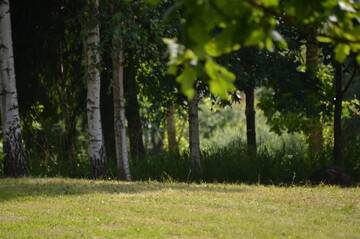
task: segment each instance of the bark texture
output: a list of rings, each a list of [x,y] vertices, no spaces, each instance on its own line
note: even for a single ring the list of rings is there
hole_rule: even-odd
[[[247,135],[247,139],[248,155],[251,157],[256,157],[257,150],[256,139],[256,132],[255,113],[256,115],[255,108],[255,90],[253,86],[249,86],[245,88],[246,102],[246,117]]]
[[[87,113],[88,123],[89,145],[88,151],[91,165],[91,173],[93,178],[103,178],[107,175],[106,164],[106,160],[102,129],[100,107],[100,83],[101,85],[99,68],[100,60],[100,54],[98,50],[100,39],[100,31],[98,21],[97,19],[92,19],[89,24],[93,24],[95,22],[94,26],[88,27],[86,43],[86,66],[87,88]],[[90,10],[93,17],[96,18],[98,15],[99,0],[93,0],[91,3]]]
[[[19,114],[15,74],[12,37],[10,10],[10,4],[8,0],[1,0],[0,3],[0,83],[0,90],[1,94],[0,98],[1,116],[2,121],[3,139],[4,165],[4,172],[5,176],[15,177],[24,176],[26,173],[26,159],[22,142],[22,136],[20,124],[20,118]]]
[[[128,120],[128,130],[130,145],[130,151],[131,157],[137,159],[141,159],[144,154],[145,154],[145,150],[143,140],[143,133],[141,120],[140,113],[140,109],[137,97],[138,91],[136,80],[136,70],[135,63],[130,59],[127,64],[125,68],[125,87],[126,109],[126,117]]]
[[[176,137],[176,128],[175,113],[176,111],[174,106],[170,106],[166,118],[166,125],[169,150],[170,152],[174,153],[178,153],[178,143]]]
[[[193,99],[189,102],[189,136],[190,156],[192,167],[193,175],[196,177],[201,177],[202,173],[200,147],[199,125],[198,110],[199,96],[196,94]]]
[[[113,86],[114,108],[114,122],[115,140],[115,144],[117,165],[118,177],[127,181],[131,181],[131,176],[130,172],[128,154],[126,132],[125,104],[124,89],[124,66],[123,51],[119,50],[113,55]]]
[[[315,39],[316,33],[316,29],[310,28],[309,31],[309,36],[307,40],[306,47],[306,69],[308,74],[312,81],[318,81],[317,77],[317,73],[319,68],[320,58],[319,59],[320,53],[320,49],[317,42],[316,37]],[[323,127],[321,121],[320,116],[314,117],[309,125],[308,139],[309,145],[309,151],[310,155],[314,157],[317,156],[323,152]]]
[[[320,49],[318,45],[316,38],[315,40],[316,32],[313,31],[315,30],[311,30],[310,33],[311,36],[308,37],[306,45],[306,69],[307,73],[309,73],[311,77],[315,79],[319,68],[320,60],[319,55],[320,57]]]
[[[308,133],[309,152],[311,156],[315,157],[316,156],[320,155],[323,151],[323,146],[324,142],[323,135],[323,127],[321,122],[319,118],[314,118],[309,124],[310,129]]]

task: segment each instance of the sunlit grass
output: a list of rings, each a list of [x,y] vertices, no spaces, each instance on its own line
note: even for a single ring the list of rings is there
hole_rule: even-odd
[[[360,188],[318,187],[285,187],[211,184],[164,184],[152,182],[148,183],[127,183],[111,181],[101,181],[58,179],[0,179],[0,238],[360,238]]]

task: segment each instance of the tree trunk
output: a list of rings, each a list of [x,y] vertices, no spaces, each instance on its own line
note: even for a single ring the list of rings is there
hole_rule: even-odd
[[[140,114],[140,109],[137,97],[138,92],[136,80],[136,68],[134,63],[131,58],[125,69],[125,87],[126,109],[126,117],[128,120],[128,129],[130,145],[130,151],[131,157],[135,159],[139,159],[145,154],[145,150],[143,140],[143,135],[141,119]]]
[[[319,55],[320,57],[320,49],[317,42],[316,38],[316,32],[310,33],[311,36],[308,37],[306,44],[306,71],[310,76],[312,78],[315,80],[317,77],[317,73],[319,68],[320,60]]]
[[[60,108],[62,117],[64,124],[64,132],[59,135],[60,139],[60,150],[59,154],[60,158],[60,173],[65,176],[69,176],[72,177],[76,175],[77,162],[76,161],[76,143],[75,145],[76,137],[76,114],[71,106],[72,102],[71,96],[73,92],[69,86],[69,78],[65,76],[67,71],[62,52],[64,52],[64,50],[61,43],[59,48],[60,56],[60,63],[58,68],[59,80],[57,91],[60,98]]]
[[[333,150],[334,164],[336,166],[341,167],[343,166],[342,151],[342,132],[341,125],[342,103],[343,99],[342,86],[342,80],[343,76],[342,72],[342,68],[341,64],[336,62],[335,65],[335,83],[336,97],[335,101],[334,118],[334,146]]]
[[[8,0],[1,0],[0,3],[0,84],[1,97],[0,101],[3,135],[4,167],[4,172],[5,176],[16,177],[26,175],[26,159],[22,142],[22,138],[18,105],[16,82],[12,41],[11,21],[10,16],[10,6]]]
[[[247,135],[247,139],[248,155],[253,158],[256,158],[257,149],[256,140],[256,132],[255,113],[256,115],[255,108],[255,90],[253,86],[249,86],[245,88],[246,102],[246,117]]]
[[[131,181],[131,177],[129,164],[127,144],[126,131],[125,105],[124,88],[124,65],[123,52],[120,50],[116,50],[117,52],[113,57],[113,86],[114,108],[114,120],[115,142],[116,156],[118,177],[127,181]]]
[[[87,88],[87,113],[88,123],[89,145],[88,151],[91,165],[91,173],[93,178],[101,178],[105,177],[107,173],[106,166],[106,159],[104,147],[102,130],[100,108],[100,70],[99,72],[100,55],[98,49],[100,42],[100,34],[99,23],[89,29],[88,30],[86,42],[86,66]],[[91,12],[92,16],[98,16],[99,0],[92,0]],[[91,20],[89,24],[93,23]]]
[[[153,153],[158,154],[164,153],[163,152],[163,145],[164,147],[163,140],[164,132],[158,128],[160,127],[153,124],[150,130],[151,141]]]
[[[321,122],[319,118],[314,118],[310,124],[310,128],[308,134],[308,136],[309,152],[312,157],[316,157],[320,155],[323,151],[323,145],[324,141],[323,136],[323,127]]]
[[[76,174],[77,169],[76,152],[76,117],[75,115],[68,112],[64,112],[64,119],[65,131],[62,135],[61,140],[61,148],[64,152],[61,152],[62,164],[62,174],[66,176],[74,177]]]
[[[174,106],[170,106],[169,110],[166,117],[167,134],[168,142],[168,148],[170,152],[178,154],[178,143],[176,137],[176,129],[175,112],[175,108]]]
[[[315,86],[318,81],[317,73],[319,68],[320,58],[319,59],[320,53],[320,49],[317,42],[316,37],[315,39],[316,33],[316,28],[310,28],[308,34],[309,35],[306,44],[306,70],[311,80],[316,82]],[[315,157],[319,155],[323,152],[323,129],[321,121],[320,116],[312,118],[309,128],[308,138],[309,146],[309,152],[312,157]]]
[[[109,88],[113,88],[113,72],[105,72],[105,71],[101,73],[101,91],[100,93],[101,97],[100,99],[102,127],[104,139],[104,144],[106,153],[107,163],[110,165],[110,160],[114,160],[111,163],[116,165],[116,155],[115,142],[114,119],[114,99],[113,92],[109,92]],[[108,69],[112,69],[113,54],[103,54],[101,60],[102,58],[102,64]],[[106,59],[106,64],[104,60],[104,59]]]
[[[200,158],[201,158],[200,153],[200,144],[199,129],[198,108],[199,98],[197,94],[196,94],[193,99],[189,102],[189,136],[190,156],[192,167],[193,175],[196,177],[201,177],[202,175],[202,170]]]

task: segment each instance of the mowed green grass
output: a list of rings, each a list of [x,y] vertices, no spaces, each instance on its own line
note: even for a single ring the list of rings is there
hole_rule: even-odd
[[[344,188],[323,186],[317,187],[290,187],[208,184],[183,184],[171,183],[165,184],[152,182],[134,183],[63,179],[0,179],[0,238],[168,238],[360,238],[360,188]]]

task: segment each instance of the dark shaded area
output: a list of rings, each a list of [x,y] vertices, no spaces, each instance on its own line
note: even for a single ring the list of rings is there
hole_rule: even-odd
[[[131,158],[136,159],[141,159],[145,153],[145,149],[143,139],[143,132],[141,119],[140,112],[140,108],[137,96],[138,96],[138,88],[136,80],[136,66],[134,61],[130,59],[125,67],[125,71],[124,75],[125,79],[125,100],[126,98],[125,112],[128,124],[128,133],[130,144],[130,152]]]
[[[198,184],[179,184],[148,183],[144,182],[134,183],[127,183],[111,181],[106,182],[102,181],[92,181],[85,183],[81,181],[74,180],[61,182],[61,179],[57,180],[48,179],[31,179],[31,181],[27,181],[27,179],[17,181],[13,179],[0,179],[0,202],[12,200],[16,200],[20,198],[30,196],[53,197],[65,195],[81,195],[97,193],[107,193],[116,194],[121,193],[132,194],[170,190],[193,192],[210,192],[225,193],[230,192],[245,193],[252,189],[245,187],[240,188],[222,187],[218,187],[203,185],[199,186]]]
[[[246,105],[246,116],[247,138],[248,152],[250,157],[256,158],[257,149],[256,138],[256,123],[255,119],[256,115],[255,106],[255,87],[253,84],[249,84],[245,89]]]
[[[342,167],[334,166],[332,166],[315,172],[311,178],[311,182],[315,184],[319,184],[321,183],[333,185],[348,186],[354,185],[353,184],[353,182],[351,178]]]
[[[45,1],[41,0],[27,1],[13,1],[11,3],[12,28],[16,76],[20,114],[22,125],[22,130],[25,147],[25,152],[29,160],[27,166],[31,174],[60,174],[66,176],[75,176],[79,174],[81,160],[79,150],[83,148],[84,141],[79,139],[79,134],[85,129],[84,120],[86,92],[82,75],[82,42],[80,37],[81,33],[80,14],[82,7],[81,1],[65,0],[61,1],[53,0]]]

